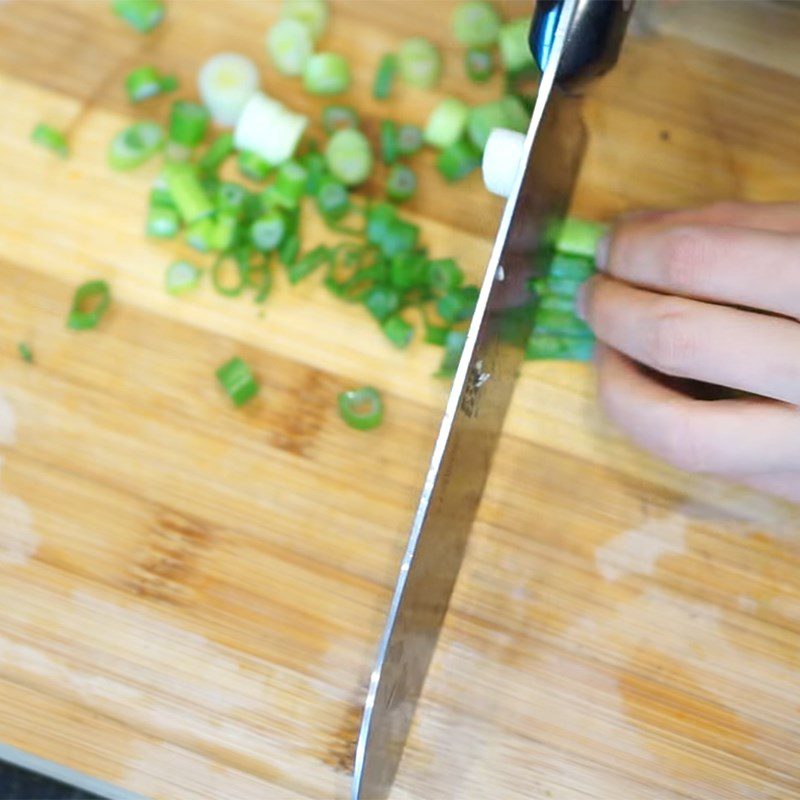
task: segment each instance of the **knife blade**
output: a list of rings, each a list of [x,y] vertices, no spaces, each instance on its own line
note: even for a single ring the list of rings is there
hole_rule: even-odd
[[[567,212],[586,140],[577,97],[562,92],[556,80],[573,18],[587,0],[565,0],[549,18],[552,28],[547,39],[546,61],[514,188],[508,197],[421,494],[369,686],[356,750],[352,800],[383,800],[388,797],[451,596],[524,355],[524,347],[530,332],[530,279],[546,274],[558,225]]]

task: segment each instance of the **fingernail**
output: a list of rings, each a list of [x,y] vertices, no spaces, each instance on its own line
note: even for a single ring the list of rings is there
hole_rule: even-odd
[[[598,240],[595,251],[595,263],[598,270],[605,270],[608,261],[611,241],[611,233],[606,233],[603,237]]]
[[[575,304],[575,313],[582,321],[586,321],[587,284],[586,282],[580,285],[576,293]]]

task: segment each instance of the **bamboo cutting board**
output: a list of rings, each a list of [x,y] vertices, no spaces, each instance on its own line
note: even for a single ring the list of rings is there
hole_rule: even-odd
[[[162,291],[163,268],[182,250],[146,241],[142,234],[145,199],[155,165],[129,175],[112,174],[104,163],[107,142],[133,114],[164,116],[167,100],[131,110],[124,97],[121,78],[135,65],[153,62],[191,86],[198,66],[210,53],[233,48],[262,63],[267,91],[318,117],[319,107],[264,64],[263,33],[277,12],[273,2],[170,0],[168,21],[148,38],[127,31],[102,2],[19,0],[0,5],[0,669],[0,754],[103,781],[109,794],[175,800],[345,798],[356,731],[371,661],[448,387],[431,378],[440,352],[417,342],[404,354],[391,350],[361,309],[340,305],[317,284],[278,287],[261,318],[254,306],[204,292],[178,301]],[[788,505],[705,478],[678,474],[629,448],[599,417],[588,367],[540,363],[525,367],[398,780],[393,800],[557,798],[561,800],[786,800],[800,797],[800,516]],[[586,101],[592,139],[573,212],[597,220],[641,205],[677,205],[721,198],[790,199],[800,187],[800,14],[787,4],[685,4],[665,10],[643,8],[618,69]],[[451,92],[475,101],[498,91],[465,84],[448,29],[451,2],[335,2],[326,47],[347,53],[357,75],[350,96],[373,131],[382,115],[422,123],[439,96]],[[474,176],[453,188],[442,185],[427,154],[418,160],[422,189],[410,207],[435,255],[457,256],[476,279],[485,264],[501,207]],[[402,89],[389,106],[373,102],[368,91],[379,56],[413,33],[425,33],[447,48],[447,72],[438,95]],[[116,301],[101,330],[77,335],[64,329],[65,312],[75,285],[94,276],[110,280]],[[388,408],[385,426],[367,435],[346,429],[334,411],[337,391],[367,381],[384,391]],[[263,382],[262,398],[241,412],[231,409],[214,386],[213,369],[235,353],[252,363]],[[29,132],[40,119],[68,129],[74,156],[62,163],[28,143]],[[21,339],[33,343],[37,364],[25,365],[14,350]]]

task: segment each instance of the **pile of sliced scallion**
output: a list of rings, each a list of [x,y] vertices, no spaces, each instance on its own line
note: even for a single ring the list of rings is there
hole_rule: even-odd
[[[535,94],[535,73],[527,42],[528,18],[504,22],[490,2],[470,0],[457,6],[453,18],[453,35],[464,48],[464,70],[471,80],[484,83],[500,68],[504,76],[502,96],[473,107],[455,96],[442,99],[423,128],[386,119],[379,122],[377,142],[369,140],[356,109],[334,101],[322,110],[322,125],[328,140],[321,144],[304,137],[309,120],[261,91],[259,70],[247,56],[223,52],[209,59],[198,72],[199,102],[180,98],[173,103],[167,124],[141,119],[118,134],[109,145],[108,162],[116,170],[132,169],[163,152],[165,167],[151,190],[146,226],[147,236],[167,240],[179,236],[208,259],[206,265],[177,260],[166,269],[166,290],[182,296],[199,286],[206,273],[217,293],[230,298],[249,295],[260,304],[270,295],[274,270],[282,267],[292,285],[319,271],[328,290],[342,301],[362,304],[394,347],[406,348],[417,333],[414,319],[421,318],[423,341],[445,348],[439,376],[453,375],[478,295],[454,259],[431,255],[421,240],[421,230],[397,208],[415,194],[418,179],[407,161],[425,145],[438,151],[436,166],[446,181],[459,181],[478,167],[491,129],[501,127],[525,132]],[[527,349],[528,358],[587,359],[592,349],[591,333],[572,311],[576,289],[594,269],[593,250],[599,227],[571,220],[563,231],[551,274],[533,285],[535,328]],[[318,48],[329,18],[328,0],[283,0],[280,17],[266,34],[265,45],[274,68],[314,95],[333,96],[347,91],[352,80],[349,64],[341,54]],[[373,96],[380,101],[392,97],[397,79],[420,90],[436,87],[444,67],[438,49],[424,37],[414,37],[380,59],[373,83]],[[338,408],[348,425],[365,430],[379,425],[384,407],[375,389],[367,387],[340,395]],[[106,283],[96,280],[79,288],[68,323],[75,328],[94,327],[107,309],[111,294]],[[178,87],[177,80],[149,64],[134,69],[124,82],[131,102],[138,103]],[[144,34],[164,18],[164,0],[111,0],[114,13]],[[258,394],[258,382],[242,359],[234,359],[218,369],[217,378],[238,406]],[[309,200],[330,229],[341,235],[339,244],[310,246],[303,238],[303,207]],[[352,193],[373,174],[376,156],[387,166],[382,197],[365,198]],[[48,126],[39,125],[33,139],[63,155],[67,153],[66,139]],[[244,182],[230,178],[233,160]],[[209,137],[213,125],[225,129]]]

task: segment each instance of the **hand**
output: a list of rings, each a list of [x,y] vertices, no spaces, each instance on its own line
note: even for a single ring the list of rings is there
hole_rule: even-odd
[[[713,473],[800,502],[800,268],[800,204],[725,204],[687,211],[642,213],[624,219],[598,248],[599,275],[588,281],[579,298],[579,311],[598,336],[599,395],[609,417],[641,445],[679,468],[694,472]],[[736,389],[759,397],[706,401],[693,399],[669,387],[653,370],[663,375],[693,379]]]

